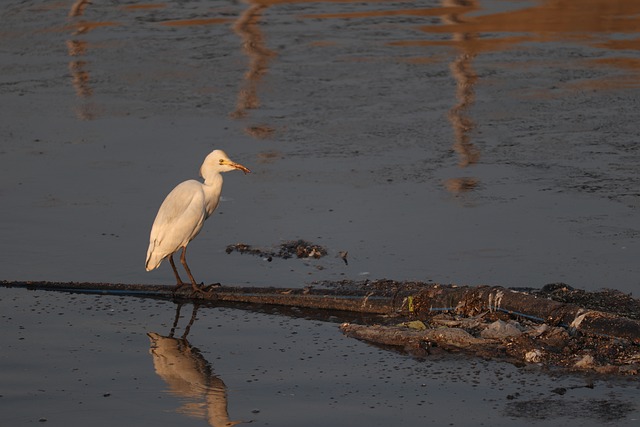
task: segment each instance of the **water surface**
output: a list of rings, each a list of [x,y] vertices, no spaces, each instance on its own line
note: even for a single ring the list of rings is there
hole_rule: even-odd
[[[535,368],[518,368],[504,363],[436,355],[421,361],[342,336],[336,323],[318,320],[306,313],[294,317],[226,308],[199,307],[192,323],[193,306],[182,306],[177,323],[173,324],[178,306],[168,302],[114,296],[76,295],[19,289],[3,289],[0,302],[4,350],[0,356],[0,412],[4,424],[19,426],[45,422],[47,426],[98,425],[221,426],[233,421],[253,421],[250,425],[375,425],[511,425],[518,423],[552,426],[559,424],[589,426],[637,424],[640,414],[637,404],[640,394],[637,381],[566,375],[555,376]]]
[[[636,0],[442,1],[386,2],[325,1],[49,2],[35,0],[2,5],[0,37],[0,252],[3,279],[173,284],[168,265],[146,274],[142,265],[151,223],[164,196],[180,181],[195,177],[205,154],[218,147],[253,171],[252,175],[226,174],[222,204],[189,248],[190,265],[198,281],[239,285],[296,287],[318,280],[394,278],[474,285],[533,286],[562,281],[582,289],[614,288],[637,294],[640,285],[639,144],[640,5]],[[589,425],[637,423],[637,389],[602,382],[586,390],[584,378],[555,378],[501,364],[455,359],[418,361],[342,337],[332,323],[215,308],[200,311],[187,339],[202,357],[185,361],[188,366],[208,366],[182,396],[154,367],[149,332],[169,339],[175,307],[168,303],[2,289],[2,311],[2,418],[11,424],[84,422],[168,425],[174,423],[210,424],[213,412],[222,419],[220,381],[225,385],[229,419],[274,425],[351,424],[512,424],[516,421]],[[331,254],[319,260],[268,260],[225,252],[226,245],[240,242],[267,248],[298,237],[325,246]],[[617,419],[589,412],[603,406],[620,410]],[[571,392],[563,395],[551,392],[559,382]],[[336,255],[348,251],[348,266]]]

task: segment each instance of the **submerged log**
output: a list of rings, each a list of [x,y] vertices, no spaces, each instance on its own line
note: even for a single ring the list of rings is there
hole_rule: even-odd
[[[112,294],[175,300],[190,300],[198,302],[229,302],[268,305],[277,305],[340,311],[349,311],[370,314],[390,314],[396,312],[394,291],[376,291],[356,290],[350,291],[330,289],[298,288],[253,287],[234,287],[215,285],[203,286],[203,292],[194,292],[190,285],[176,290],[176,287],[157,285],[74,282],[61,282],[29,281],[19,282],[1,281],[0,286],[24,288],[34,290],[42,290],[79,293],[106,294]]]
[[[378,325],[372,326],[367,326],[348,323],[344,323],[339,327],[345,335],[367,341],[383,345],[400,346],[419,348],[426,342],[436,343],[440,347],[447,349],[467,349],[471,347],[482,346],[493,346],[497,342],[493,340],[475,337],[463,329],[444,327],[432,329],[416,330],[398,327],[391,327]]]
[[[176,291],[174,287],[154,285],[63,282],[21,282],[1,281],[0,286],[69,292],[125,295],[175,300],[176,299],[215,303],[221,302],[284,306],[408,317],[424,320],[432,317],[435,312],[449,311],[460,315],[473,316],[486,311],[505,313],[516,318],[520,317],[555,326],[560,326],[584,333],[628,339],[636,344],[640,344],[640,321],[596,310],[589,310],[573,304],[560,302],[528,293],[497,286],[482,286],[478,287],[385,281],[367,282],[345,286],[327,284],[323,287],[285,288],[234,287],[211,285],[204,288],[205,292],[194,293],[189,286]]]
[[[486,331],[501,320],[489,324],[484,324],[469,331],[456,327],[436,327],[433,323],[425,325],[425,329],[417,330],[408,327],[404,324],[392,326],[376,325],[370,326],[348,323],[344,323],[339,327],[345,335],[377,345],[397,347],[417,357],[426,357],[439,349],[448,352],[461,352],[468,355],[489,359],[506,361],[518,366],[533,364],[550,368],[562,368],[574,371],[633,376],[637,376],[640,371],[640,350],[638,346],[617,339],[597,338],[584,335],[569,335],[562,327],[535,328],[527,321],[518,326],[523,330],[517,335],[507,335],[484,338],[482,332],[478,335],[478,329]]]
[[[170,286],[96,283],[2,282],[0,286],[26,289],[142,297],[193,303],[195,307],[204,304],[263,310],[273,307],[292,307],[292,315],[300,315],[298,308],[312,309],[314,318],[332,321],[349,311],[348,319],[356,318],[359,324],[345,323],[340,328],[346,335],[379,345],[399,347],[412,354],[423,357],[439,349],[465,353],[479,357],[509,361],[517,365],[530,364],[609,374],[638,375],[640,371],[640,321],[551,299],[541,295],[499,287],[469,287],[393,281],[324,283],[322,287],[280,288],[232,287],[211,285],[204,288],[204,292],[193,292],[190,286],[177,290]],[[352,316],[356,313],[371,316]],[[280,308],[279,313],[287,311]]]

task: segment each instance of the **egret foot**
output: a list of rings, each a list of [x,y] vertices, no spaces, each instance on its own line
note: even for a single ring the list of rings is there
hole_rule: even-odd
[[[194,283],[182,283],[176,285],[173,290],[173,293],[190,298],[202,298],[210,294],[210,293],[203,284],[198,285]]]
[[[192,285],[191,283],[178,282],[174,287],[173,291],[176,292],[180,290],[185,287],[189,286],[193,286]]]
[[[218,284],[210,285],[205,286],[204,283],[197,284],[193,283],[192,285],[191,283],[192,291],[189,295],[193,298],[199,298],[206,299],[210,298],[213,294],[213,289],[222,285]]]
[[[204,283],[199,284],[199,285],[194,282],[192,285],[191,285],[194,292],[195,293],[203,293],[203,294],[207,293],[204,289]]]

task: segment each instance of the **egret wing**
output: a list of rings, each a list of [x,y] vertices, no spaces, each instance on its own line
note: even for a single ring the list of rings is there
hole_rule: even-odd
[[[178,185],[167,195],[160,208],[154,221],[150,235],[150,242],[147,257],[147,269],[156,268],[165,257],[175,252],[180,248],[187,245],[200,231],[206,218],[205,199],[202,184],[194,180],[189,180]]]

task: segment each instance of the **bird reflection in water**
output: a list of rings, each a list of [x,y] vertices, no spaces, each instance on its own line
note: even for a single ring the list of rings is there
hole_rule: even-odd
[[[174,322],[168,337],[152,332],[147,334],[150,339],[150,354],[152,355],[155,371],[166,383],[170,393],[187,401],[177,412],[190,416],[206,420],[212,427],[232,426],[245,421],[230,421],[227,406],[227,388],[222,379],[215,375],[209,362],[205,359],[197,348],[192,346],[187,340],[187,336],[195,320],[198,306],[194,305],[192,314],[189,322],[180,338],[174,336],[180,316],[182,305],[178,303]]]

